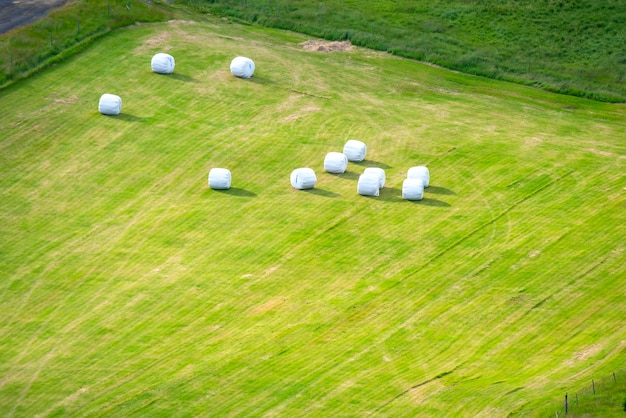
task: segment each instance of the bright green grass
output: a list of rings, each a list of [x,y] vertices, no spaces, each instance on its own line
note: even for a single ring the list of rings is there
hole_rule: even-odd
[[[301,35],[211,22],[144,25],[114,32],[76,57],[0,93],[1,132],[0,293],[0,409],[5,416],[101,415],[112,416],[490,416],[551,414],[556,401],[596,376],[625,368],[626,332],[625,209],[626,111],[623,106],[597,103],[458,74],[367,50],[327,54],[303,51]],[[323,173],[324,154],[340,150],[350,137],[368,143],[367,161],[350,165],[345,175]],[[431,186],[420,203],[401,200],[401,186],[408,167],[423,163],[431,169]],[[384,166],[388,183],[378,199],[356,195],[356,179],[366,166]],[[297,192],[288,184],[291,170],[306,166],[317,170],[317,189]],[[205,180],[211,167],[227,167],[234,173],[232,190],[210,191]],[[176,56],[176,74],[164,77],[150,72],[150,57],[161,50]],[[258,68],[252,80],[236,79],[227,68],[235,55],[251,56]],[[97,114],[98,98],[106,92],[123,96],[123,114],[114,118]]]

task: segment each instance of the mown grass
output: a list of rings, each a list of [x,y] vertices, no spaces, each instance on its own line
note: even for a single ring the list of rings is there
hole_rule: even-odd
[[[552,91],[606,101],[625,102],[626,57],[624,53],[624,24],[626,11],[621,0],[599,2],[588,0],[564,1],[535,1],[527,2],[492,0],[477,2],[455,1],[327,1],[321,2],[273,0],[185,0],[181,2],[202,10],[268,26],[292,30],[318,37],[334,40],[349,39],[355,44],[441,65],[462,72],[536,86]]]
[[[305,36],[216,21],[140,25],[116,31],[76,56],[0,92],[1,152],[0,264],[5,278],[0,288],[0,409],[8,416],[60,415],[231,416],[443,416],[554,415],[553,406],[567,390],[624,367],[625,345],[624,173],[626,125],[624,108],[446,71],[370,50],[325,54],[304,51],[299,45]],[[368,159],[339,176],[322,172],[324,154],[341,149],[348,138],[359,138],[368,144]],[[433,177],[423,202],[402,201],[400,186],[409,166],[427,164]],[[356,180],[367,165],[385,167],[388,183],[378,199],[356,194]],[[308,193],[290,188],[290,171],[305,165],[318,172],[318,187]],[[220,192],[207,189],[206,178],[210,167],[227,167],[233,172],[233,190]],[[232,78],[227,66],[236,54],[253,57],[258,70],[248,81]],[[150,57],[161,50],[176,56],[176,74],[164,77],[150,72]],[[103,92],[122,95],[123,115],[108,118],[97,113],[97,101]]]

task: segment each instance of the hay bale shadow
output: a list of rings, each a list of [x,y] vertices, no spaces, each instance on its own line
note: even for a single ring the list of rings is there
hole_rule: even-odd
[[[417,201],[407,200],[402,197],[402,191],[400,188],[390,187],[385,186],[384,188],[380,190],[380,196],[374,198],[390,202],[405,202],[427,206],[436,207],[452,207],[449,203],[436,199],[424,196],[422,200]],[[430,191],[430,188],[426,189]]]
[[[342,179],[351,180],[358,180],[360,175],[360,174],[354,172],[350,172],[346,171],[346,172],[339,174],[325,172],[328,174]]]
[[[179,81],[193,83],[199,83],[199,80],[196,79],[192,77],[182,74],[174,72],[174,73],[168,75],[169,77]]]
[[[314,189],[310,189],[302,190],[303,191],[312,194],[324,197],[331,198],[335,198],[341,195],[338,194],[330,191],[317,188],[312,188]]]
[[[122,112],[118,115],[114,116],[110,116],[112,117],[126,122],[143,122],[144,118],[134,115]]]
[[[242,78],[238,78],[241,80],[263,85],[272,85],[276,84],[274,81],[268,78],[260,76],[255,75],[248,79]]]
[[[386,186],[380,190],[380,194],[379,198],[385,201],[392,202],[399,202],[403,201],[402,197],[402,193],[401,189]]]
[[[457,194],[453,191],[443,187],[434,186],[430,185],[429,187],[425,189],[425,192],[434,194],[443,195],[455,195]]]
[[[351,162],[354,164],[365,167],[376,167],[384,169],[389,169],[393,167],[389,165],[378,161],[372,160],[366,160],[368,159],[358,162]]]
[[[441,207],[452,207],[449,203],[435,199],[426,197],[425,197],[420,201],[414,201],[414,203],[416,203],[421,204],[426,206]]]
[[[254,198],[258,197],[255,193],[244,189],[231,187],[230,189],[209,189],[211,190],[219,193],[226,194],[239,197]]]

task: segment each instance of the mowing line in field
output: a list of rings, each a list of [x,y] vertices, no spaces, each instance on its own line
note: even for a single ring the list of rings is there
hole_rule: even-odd
[[[506,215],[516,207],[570,175],[573,171],[566,173],[528,194],[511,205],[489,221],[471,231],[434,256],[424,264],[420,266],[410,273],[406,274],[391,285],[380,292],[367,301],[359,305],[357,309],[349,313],[343,322],[346,322],[362,314],[363,310],[375,300],[385,293],[399,285],[406,279],[414,275],[431,263],[444,255],[453,248],[457,246],[479,231],[492,224]],[[311,344],[324,338],[335,330],[333,329],[328,329],[311,340],[306,343]],[[358,359],[372,349],[372,344],[366,348],[353,356],[353,358]],[[282,355],[295,349],[296,346],[287,347],[281,351]],[[411,390],[411,387],[399,395],[386,404],[387,405]],[[378,337],[378,340],[385,340],[388,335]],[[292,400],[285,400],[281,405],[289,404]],[[414,317],[418,313],[414,313],[410,318],[403,322],[404,323]],[[445,373],[437,376],[439,378],[449,373]],[[329,367],[327,373],[331,372],[333,368]],[[317,376],[317,381],[323,377]],[[312,374],[312,372],[302,378]],[[420,383],[415,387],[420,387]],[[394,330],[389,331],[394,333]]]
[[[400,393],[379,407],[374,410],[374,412],[379,412],[386,407],[392,403],[396,400],[410,392],[410,391],[442,378],[452,373],[461,366],[456,366],[451,370],[441,373],[434,377],[426,380],[415,385],[411,387]]]
[[[57,303],[56,307],[48,316],[36,332],[34,332],[29,341],[23,348],[15,361],[18,362],[27,354],[29,349],[55,317],[62,312],[66,302],[73,296],[82,283],[89,280],[91,273],[97,270],[99,265],[94,265],[89,271],[85,273],[82,280],[76,283],[71,291],[67,294],[63,300]],[[44,366],[53,356],[55,349],[46,356],[46,360],[39,367],[32,377],[30,383],[23,390],[20,396],[16,401],[13,410],[17,407],[28,391]],[[100,287],[100,290],[93,295],[90,301],[94,301],[100,296],[102,292],[108,291],[112,282],[116,277],[113,271],[105,285]],[[118,236],[117,243],[125,235],[135,222],[130,221]],[[154,227],[170,213],[166,209],[157,217],[153,227]],[[129,254],[126,259],[125,263],[120,264],[116,271],[120,271],[130,260],[133,254]],[[180,176],[180,171],[174,171],[170,175],[172,182]],[[182,190],[178,197],[180,198],[189,191],[187,190]],[[0,388],[6,384],[6,380],[4,378],[0,383]],[[145,234],[143,238],[144,243],[148,239],[149,234]],[[86,235],[78,240],[80,242],[90,235]],[[141,212],[133,219],[137,220],[141,216]],[[27,306],[25,301],[20,308]],[[102,259],[106,253],[103,251]],[[174,207],[169,207],[170,212]],[[85,309],[91,309],[88,305]],[[161,199],[167,199],[167,196]],[[70,325],[76,325],[74,322]],[[16,312],[13,317],[18,314]]]

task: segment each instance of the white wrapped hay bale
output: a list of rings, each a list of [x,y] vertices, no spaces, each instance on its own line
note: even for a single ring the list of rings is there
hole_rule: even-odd
[[[212,168],[209,173],[208,180],[209,187],[212,189],[221,190],[225,190],[230,189],[231,185],[232,177],[231,173],[228,169],[222,168]]]
[[[407,178],[418,178],[422,180],[424,187],[429,187],[430,177],[429,171],[427,167],[423,166],[410,167],[407,173]]]
[[[314,188],[317,180],[314,170],[310,168],[299,168],[292,171],[290,178],[291,184],[294,188],[299,190],[310,189]]]
[[[380,184],[379,175],[372,173],[364,173],[359,177],[357,189],[359,195],[368,196],[379,196]]]
[[[348,162],[347,156],[345,154],[337,152],[329,152],[326,156],[324,162],[324,168],[327,172],[336,174],[340,174],[345,172],[347,168]]]
[[[170,74],[174,72],[175,65],[175,61],[172,55],[164,53],[158,53],[153,56],[151,61],[151,65],[152,71],[161,74]]]
[[[238,56],[231,61],[230,68],[231,73],[237,77],[242,78],[250,78],[253,76],[255,69],[255,64],[251,59],[246,57]]]
[[[111,94],[103,94],[100,99],[98,109],[101,114],[108,115],[119,115],[121,112],[122,104],[122,100],[119,96]]]
[[[344,146],[343,152],[347,157],[349,161],[359,162],[364,160],[366,153],[366,144],[359,140],[349,139]]]
[[[408,200],[422,200],[424,192],[424,184],[420,178],[408,178],[403,181],[402,190],[402,195],[403,199]]]
[[[386,181],[386,177],[384,169],[377,167],[369,167],[365,169],[363,174],[371,174],[376,175],[379,179],[379,187],[380,189],[384,188],[385,183]]]

